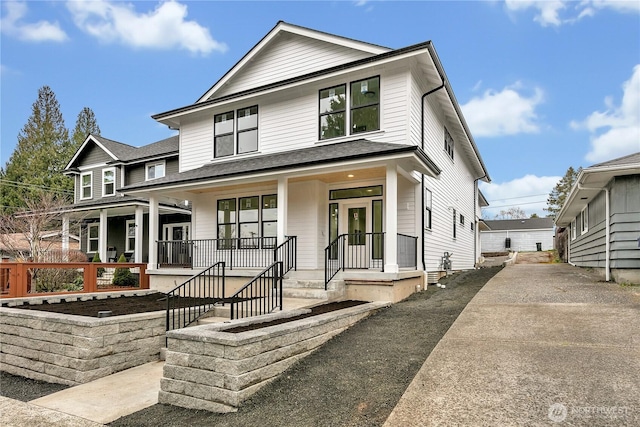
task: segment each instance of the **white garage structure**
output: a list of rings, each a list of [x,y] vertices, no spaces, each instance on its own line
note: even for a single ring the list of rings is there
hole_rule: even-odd
[[[499,220],[484,220],[485,227],[480,228],[481,244],[481,253],[512,251],[521,251],[552,250],[554,246],[554,221],[550,218],[531,218],[527,219]]]

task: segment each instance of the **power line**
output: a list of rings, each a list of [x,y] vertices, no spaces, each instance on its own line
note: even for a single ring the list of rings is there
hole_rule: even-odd
[[[0,182],[6,183],[17,187],[21,187],[33,189],[36,189],[59,192],[59,193],[74,194],[74,192],[69,190],[65,190],[53,187],[42,185],[32,184],[8,180],[4,179],[0,179]]]
[[[482,209],[492,209],[504,207],[509,207],[526,205],[542,203],[546,203],[547,201],[545,200],[543,201],[538,201],[528,202],[516,204],[501,205],[497,206],[492,206],[482,207]]]
[[[501,198],[493,200],[491,201],[502,201],[518,199],[533,197],[546,196],[548,196],[548,194],[537,194],[535,195],[521,196],[517,197],[505,198]]]

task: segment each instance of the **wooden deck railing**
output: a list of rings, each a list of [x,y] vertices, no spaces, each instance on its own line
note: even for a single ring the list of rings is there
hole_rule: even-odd
[[[89,262],[55,263],[17,262],[0,262],[0,298],[13,298],[59,294],[96,292],[131,289],[149,289],[149,279],[146,273],[146,264],[138,263],[95,263]],[[118,275],[117,269],[129,270],[129,284],[125,286],[114,284],[114,277]]]

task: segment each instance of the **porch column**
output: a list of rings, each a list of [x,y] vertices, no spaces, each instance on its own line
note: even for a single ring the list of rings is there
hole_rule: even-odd
[[[69,261],[69,215],[62,215],[62,252],[63,252],[62,256],[62,260],[66,262]]]
[[[108,220],[108,212],[105,208],[100,210],[99,226],[99,230],[98,249],[99,255],[101,262],[107,262],[107,246],[108,232],[107,228]]]
[[[278,245],[284,243],[287,228],[288,196],[288,179],[285,177],[281,177],[278,179],[277,202],[278,200],[277,219],[277,241]]]
[[[386,172],[386,178],[385,187],[386,191],[385,204],[385,214],[386,219],[385,224],[385,261],[384,272],[395,273],[399,271],[397,259],[397,220],[398,180],[397,169],[395,163],[387,165]]]
[[[158,237],[159,215],[159,208],[157,196],[149,196],[149,239],[148,269],[157,269],[157,243]]]
[[[143,206],[136,206],[135,213],[135,236],[134,259],[134,263],[142,263],[143,241],[143,231],[144,227],[143,218]]]

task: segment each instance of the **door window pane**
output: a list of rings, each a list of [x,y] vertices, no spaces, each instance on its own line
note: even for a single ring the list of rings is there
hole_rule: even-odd
[[[366,237],[365,235],[366,231],[366,208],[363,207],[359,208],[348,208],[348,230],[349,238],[348,236],[349,245],[364,245]]]

